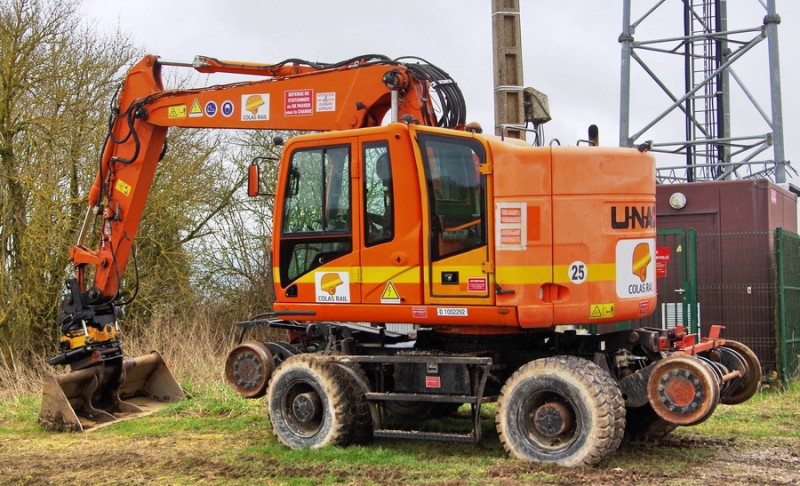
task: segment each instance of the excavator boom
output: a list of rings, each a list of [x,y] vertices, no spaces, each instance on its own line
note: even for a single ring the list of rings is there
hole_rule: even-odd
[[[50,428],[83,430],[73,415],[87,415],[87,425],[102,415],[104,423],[131,409],[119,394],[122,389],[130,396],[152,395],[146,390],[154,388],[171,391],[157,396],[160,402],[181,400],[184,395],[159,356],[145,360],[125,360],[121,348],[117,318],[125,304],[120,283],[129,259],[156,170],[165,153],[168,127],[324,131],[380,126],[388,115],[392,121],[402,120],[423,125],[455,127],[464,125],[464,102],[458,87],[444,71],[423,62],[408,63],[375,55],[362,56],[331,64],[290,59],[274,65],[225,61],[199,56],[191,63],[164,62],[149,54],[130,68],[114,101],[110,127],[96,177],[88,195],[88,211],[76,244],[69,250],[75,276],[68,278],[58,323],[62,333],[60,353],[48,361],[53,365],[69,365],[74,372],[45,382],[45,396],[40,421]],[[165,89],[160,76],[163,66],[192,68],[202,73],[222,73],[258,76],[256,80],[190,89]],[[144,380],[140,388],[132,391],[126,385],[126,374],[131,375],[135,366],[138,375],[162,382],[156,387]],[[90,229],[99,228],[95,247],[86,246]],[[73,414],[66,412],[70,404],[80,404]]]

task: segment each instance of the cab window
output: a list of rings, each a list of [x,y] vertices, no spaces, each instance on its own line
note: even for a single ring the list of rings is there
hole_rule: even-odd
[[[284,286],[321,265],[352,251],[350,169],[350,146],[346,145],[297,150],[292,155],[284,190],[283,218],[281,228],[280,268],[281,282]]]
[[[363,173],[365,201],[364,233],[366,246],[371,246],[391,241],[394,236],[394,197],[390,156],[387,142],[365,143],[363,157],[364,168]]]
[[[480,166],[486,159],[484,147],[477,140],[429,134],[420,134],[419,140],[424,160],[429,198],[431,241],[431,256],[434,261],[486,245],[486,187],[485,176],[480,174]]]

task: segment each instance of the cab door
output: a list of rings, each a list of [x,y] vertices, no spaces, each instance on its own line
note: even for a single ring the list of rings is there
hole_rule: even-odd
[[[361,299],[358,282],[359,256],[354,240],[354,229],[358,224],[358,215],[353,216],[352,162],[353,139],[326,138],[320,141],[296,143],[285,147],[289,154],[289,162],[281,178],[276,209],[280,216],[278,245],[273,251],[277,250],[276,301],[287,303],[342,304],[360,303]]]
[[[487,209],[490,187],[488,180],[487,160],[486,149],[479,141],[468,136],[455,136],[432,132],[417,131],[416,137],[422,161],[426,193],[425,221],[426,301],[432,304],[467,305],[488,305],[494,303],[494,282],[489,233],[491,214]]]
[[[387,306],[423,304],[421,239],[422,235],[422,223],[420,187],[417,177],[417,168],[407,130],[402,130],[389,126],[386,130],[359,138],[361,179],[360,183],[361,205],[361,291],[363,304],[382,304],[387,312],[394,312]],[[377,320],[396,319],[396,313],[385,317],[372,316]]]

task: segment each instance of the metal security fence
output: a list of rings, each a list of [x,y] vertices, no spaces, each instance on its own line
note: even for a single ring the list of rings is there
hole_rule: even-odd
[[[800,236],[777,228],[775,236],[776,260],[778,314],[778,341],[779,373],[781,378],[784,382],[800,378]]]
[[[765,371],[769,373],[778,370],[776,320],[776,297],[778,289],[774,256],[774,233],[769,231],[748,232],[699,233],[697,243],[697,290],[700,309],[701,335],[713,324],[725,325],[724,337],[742,342],[751,348],[759,358]]]

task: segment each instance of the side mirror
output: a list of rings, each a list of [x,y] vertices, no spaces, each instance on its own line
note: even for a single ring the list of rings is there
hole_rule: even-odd
[[[248,190],[247,192],[249,197],[255,197],[261,194],[260,189],[260,169],[257,163],[252,163],[248,168]]]
[[[260,177],[260,169],[262,163],[273,163],[277,164],[279,160],[273,157],[255,157],[248,169],[248,185],[247,192],[249,197],[262,196],[274,197],[274,193],[264,191],[263,188],[270,188],[272,185],[270,181],[262,181]],[[272,174],[273,171],[268,170],[268,174]]]

